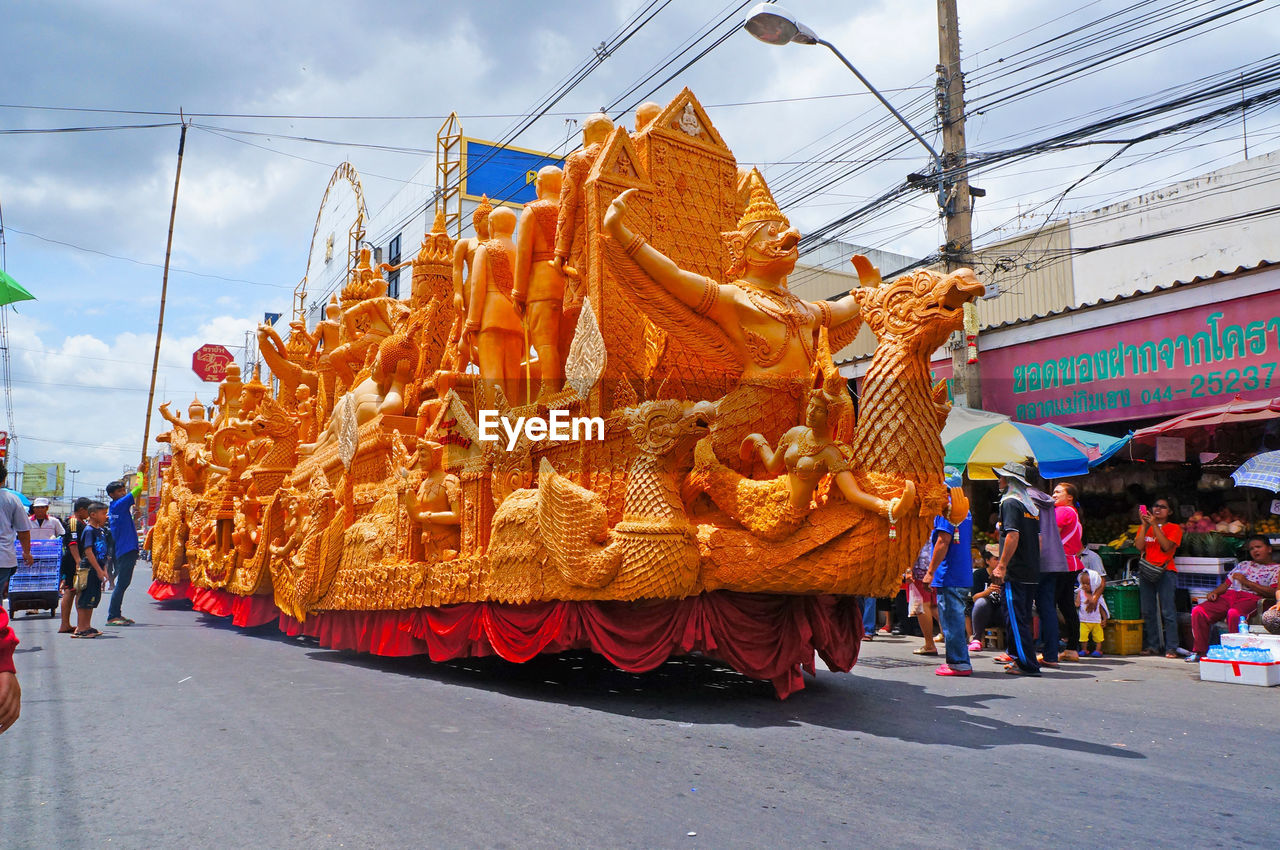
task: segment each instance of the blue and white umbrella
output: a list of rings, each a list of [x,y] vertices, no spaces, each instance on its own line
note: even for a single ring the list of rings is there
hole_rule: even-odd
[[[1246,486],[1269,490],[1273,492],[1280,492],[1280,451],[1272,451],[1257,455],[1247,461],[1232,473],[1231,477],[1238,486]]]

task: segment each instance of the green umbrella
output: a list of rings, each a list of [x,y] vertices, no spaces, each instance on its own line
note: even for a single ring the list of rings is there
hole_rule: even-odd
[[[25,300],[36,300],[34,296],[5,271],[0,270],[0,306],[6,305]]]

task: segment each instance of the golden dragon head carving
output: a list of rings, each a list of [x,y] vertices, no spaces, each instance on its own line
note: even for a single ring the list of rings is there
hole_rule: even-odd
[[[891,341],[912,351],[927,350],[931,352],[944,343],[949,335],[963,327],[963,305],[981,295],[985,287],[967,267],[948,274],[922,269],[901,276],[887,283],[874,283],[880,279],[877,271],[872,279],[873,285],[867,285],[869,276],[858,266],[864,285],[851,292],[860,305],[863,319],[881,342]]]

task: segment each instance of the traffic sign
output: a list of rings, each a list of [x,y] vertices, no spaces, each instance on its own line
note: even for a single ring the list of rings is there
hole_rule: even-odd
[[[203,382],[221,382],[225,378],[228,366],[234,362],[234,358],[230,351],[224,346],[215,344],[205,344],[193,353],[192,362],[192,369]]]

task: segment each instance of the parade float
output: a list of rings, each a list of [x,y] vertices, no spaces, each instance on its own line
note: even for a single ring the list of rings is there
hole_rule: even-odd
[[[288,634],[313,636],[325,647],[396,656],[425,654],[435,661],[493,654],[521,663],[539,654],[588,649],[627,671],[649,671],[676,654],[702,653],[773,684],[781,697],[800,689],[818,654],[833,671],[854,665],[862,632],[856,595],[890,596],[940,513],[965,513],[963,495],[944,488],[940,431],[948,409],[945,392],[931,383],[928,358],[963,323],[963,306],[983,289],[968,269],[945,275],[922,269],[885,283],[865,258],[854,258],[862,285],[839,300],[805,302],[787,290],[799,239],[757,170],[742,168],[687,89],[665,107],[646,105],[630,132],[599,115],[586,119],[583,148],[537,175],[538,198],[521,209],[479,207],[475,239],[452,239],[439,216],[412,261],[412,296],[395,300],[365,250],[313,331],[297,316],[286,340],[264,325],[258,342],[272,377],[227,375],[211,420],[196,402],[185,419],[162,407],[172,454],[150,540],[156,599],[189,598],[195,608],[249,627],[275,623]],[[856,411],[831,357],[866,323],[880,340]]]

